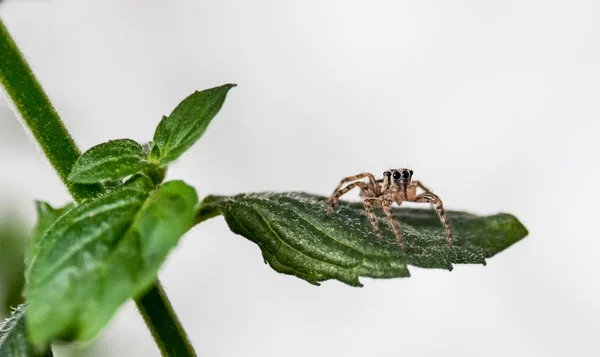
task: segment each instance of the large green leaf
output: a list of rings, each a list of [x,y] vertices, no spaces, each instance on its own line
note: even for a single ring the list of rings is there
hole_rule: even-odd
[[[28,303],[28,328],[31,340],[38,346],[57,338],[68,340],[86,340],[94,336],[105,325],[120,306],[130,298],[140,296],[153,282],[161,264],[182,235],[193,225],[197,201],[196,190],[180,181],[168,182],[149,193],[151,182],[146,178],[141,178],[95,200],[86,202],[63,215],[45,232],[40,249],[32,260],[26,292]]]
[[[162,167],[175,160],[194,144],[202,135],[213,118],[218,112],[222,106],[229,90],[235,86],[235,84],[226,84],[226,85],[195,92],[183,100],[173,111],[168,117],[163,117],[156,129],[154,136],[154,143],[151,155],[153,160],[157,160]]]
[[[198,216],[199,222],[222,213],[231,230],[256,243],[260,248],[266,262],[276,271],[296,276],[314,284],[333,278],[353,286],[362,286],[358,277],[389,278],[410,276],[407,265],[429,268],[452,269],[452,263],[469,264],[485,264],[485,258],[493,256],[526,236],[528,231],[513,215],[499,214],[484,217],[462,212],[448,211],[455,234],[453,248],[448,248],[444,231],[435,212],[424,209],[396,208],[393,213],[399,221],[407,249],[406,254],[398,247],[383,213],[378,217],[385,243],[378,242],[361,203],[341,202],[338,209],[329,217],[325,216],[326,206],[325,198],[303,193],[268,193],[246,194],[231,197],[209,196],[203,200]]]
[[[41,241],[44,235],[51,225],[62,215],[74,207],[73,203],[70,203],[60,208],[54,208],[47,203],[42,201],[36,201],[37,222],[30,235],[25,256],[25,261],[26,271],[25,276],[28,276],[31,263],[31,261],[38,251],[41,245]]]
[[[52,357],[52,352],[48,346],[44,346],[44,348],[39,350],[32,345],[27,338],[26,327],[25,305],[20,305],[5,322],[0,325],[0,356],[5,357]]]
[[[80,156],[69,175],[69,180],[75,183],[93,183],[117,180],[133,174],[137,173],[150,166],[147,156],[142,147],[135,141],[128,139],[120,139],[106,142],[93,147],[88,150]]]

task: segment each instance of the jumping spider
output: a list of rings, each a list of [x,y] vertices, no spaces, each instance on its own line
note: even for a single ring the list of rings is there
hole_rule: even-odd
[[[372,206],[380,206],[387,217],[394,233],[398,244],[402,250],[406,250],[399,226],[392,213],[391,206],[395,201],[399,206],[405,201],[410,202],[429,203],[433,205],[447,234],[448,245],[451,249],[453,236],[448,217],[445,212],[441,199],[418,181],[412,180],[413,170],[402,168],[383,172],[384,179],[376,180],[372,173],[362,173],[342,179],[328,200],[329,207],[326,214],[329,216],[333,211],[341,196],[356,187],[362,189],[360,194],[364,199],[363,203],[369,219],[380,241],[383,240]],[[370,179],[368,183],[356,180],[366,178]],[[421,188],[424,192],[417,195],[417,188]],[[344,183],[355,181],[349,184],[341,190]]]

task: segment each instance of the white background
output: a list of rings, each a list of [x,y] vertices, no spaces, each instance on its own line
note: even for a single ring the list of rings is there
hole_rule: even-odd
[[[379,173],[391,167],[411,166],[416,177],[439,193],[448,208],[483,214],[511,212],[531,231],[527,238],[488,261],[488,266],[458,266],[451,272],[411,268],[411,279],[365,280],[362,290],[331,281],[317,288],[298,279],[277,274],[265,265],[256,245],[229,232],[220,216],[193,229],[182,241],[161,270],[161,278],[199,356],[598,356],[600,314],[598,208],[600,108],[600,3],[596,1],[202,1],[114,0],[94,1],[4,1],[0,13],[82,150],[115,137],[149,141],[160,118],[192,91],[232,82],[238,83],[204,137],[171,168],[169,178],[183,178],[203,195],[275,190],[329,194],[341,177],[364,171]],[[51,168],[4,102],[0,106],[0,194],[5,205],[15,205],[32,220],[34,198],[61,205],[70,198]],[[133,304],[128,302],[94,343],[78,348],[96,356],[158,356],[158,352]],[[74,355],[73,347],[60,347],[57,356]]]

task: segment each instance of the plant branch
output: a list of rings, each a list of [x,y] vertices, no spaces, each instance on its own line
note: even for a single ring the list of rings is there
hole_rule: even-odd
[[[165,321],[173,321],[169,328],[155,329],[150,329],[153,336],[161,352],[162,356],[196,356],[196,355],[186,334],[174,313],[174,312],[159,281],[157,281],[152,288],[139,299],[136,300],[136,304],[145,321],[148,326],[158,326],[165,323]]]
[[[0,81],[3,87],[16,108],[17,112],[34,137],[74,199],[78,201],[95,196],[102,191],[102,187],[98,185],[87,185],[73,184],[68,181],[67,177],[76,160],[80,156],[80,152],[61,120],[59,116],[4,25],[0,19]]]
[[[58,114],[40,85],[0,18],[0,82],[11,100],[23,122],[31,131],[35,139],[66,186],[76,202],[96,196],[104,190],[101,185],[89,185],[71,184],[67,178],[74,164],[80,155],[80,151],[61,120]],[[147,294],[137,299],[136,303],[163,356],[196,356],[194,351],[170,304],[168,299],[157,279]]]

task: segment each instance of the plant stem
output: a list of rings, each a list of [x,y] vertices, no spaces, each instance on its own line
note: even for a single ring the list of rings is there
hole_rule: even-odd
[[[78,201],[95,196],[102,191],[102,187],[98,185],[87,185],[73,184],[68,181],[67,177],[73,165],[79,156],[80,152],[42,88],[11,37],[4,25],[0,19],[0,77],[0,81],[9,96],[12,100],[22,120],[31,131],[34,137],[75,200]]]
[[[166,321],[173,321],[174,325],[168,328],[158,329],[151,329],[151,332],[163,356],[196,356],[194,351],[188,338],[174,313],[174,312],[159,281],[146,293],[140,299],[136,300],[136,305],[144,318],[148,326],[157,326],[162,324]]]
[[[103,189],[101,185],[76,185],[69,182],[67,177],[77,159],[80,155],[80,151],[73,140],[47,96],[4,25],[0,18],[0,82],[13,102],[23,122],[31,131],[35,139],[77,203],[87,198],[91,198],[101,193]],[[163,356],[196,356],[194,351],[170,304],[157,279],[148,293],[137,300],[136,303]]]

